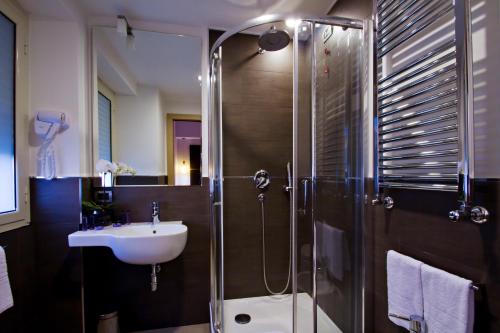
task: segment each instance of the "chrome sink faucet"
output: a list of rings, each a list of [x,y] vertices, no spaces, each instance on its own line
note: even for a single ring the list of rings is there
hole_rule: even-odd
[[[152,225],[156,225],[160,223],[159,216],[160,211],[159,207],[159,203],[157,201],[153,201],[152,204]]]

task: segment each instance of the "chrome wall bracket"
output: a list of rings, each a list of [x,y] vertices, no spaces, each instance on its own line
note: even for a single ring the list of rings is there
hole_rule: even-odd
[[[487,209],[481,206],[477,206],[471,207],[470,205],[462,204],[458,210],[454,210],[449,212],[449,219],[453,222],[460,222],[468,219],[472,222],[476,224],[483,224],[487,222],[489,218],[489,213]]]
[[[386,210],[392,210],[394,207],[395,203],[392,197],[388,196],[383,197],[385,196],[382,195],[384,194],[378,193],[372,201],[372,205],[374,206],[379,205],[383,205]]]

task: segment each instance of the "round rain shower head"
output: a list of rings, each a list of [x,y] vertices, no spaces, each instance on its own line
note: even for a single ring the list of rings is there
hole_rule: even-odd
[[[288,33],[284,30],[278,30],[274,25],[270,29],[261,34],[258,40],[259,47],[264,50],[269,51],[276,51],[280,50],[284,48],[288,45],[290,41],[290,37]]]

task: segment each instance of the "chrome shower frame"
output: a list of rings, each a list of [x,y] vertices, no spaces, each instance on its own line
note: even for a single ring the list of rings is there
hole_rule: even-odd
[[[265,24],[270,24],[280,22],[284,22],[291,17],[288,15],[280,15],[271,14],[258,17],[248,21],[239,26],[229,29],[216,40],[210,51],[209,58],[212,59],[212,57],[217,51],[224,41],[234,35],[255,27]],[[357,29],[363,29],[363,22],[359,20],[355,20],[339,17],[330,17],[304,18],[299,18],[300,21],[312,22],[313,23],[327,24],[339,26],[345,26]]]
[[[211,216],[210,227],[211,287],[210,316],[210,328],[212,333],[223,333],[224,272],[223,201],[223,171],[222,162],[223,158],[222,141],[222,88],[220,82],[222,78],[221,62],[223,56],[222,43],[233,35],[264,24],[272,24],[278,22],[283,22],[291,16],[287,15],[265,15],[245,22],[241,25],[226,31],[216,40],[209,53],[210,74],[209,131],[209,148],[210,212]],[[298,75],[298,68],[299,52],[298,43],[294,43],[293,58],[293,163],[291,191],[292,195],[291,205],[292,223],[292,283],[293,305],[293,333],[297,333],[297,199],[297,191],[292,190],[298,187],[297,171],[298,159],[297,153],[298,103],[298,92],[299,88]],[[338,17],[311,17],[299,19],[303,22],[309,22],[313,28],[315,24],[324,24],[352,28],[366,31],[370,21],[355,20]],[[316,288],[316,269],[314,265],[313,270],[313,304],[317,305]],[[316,88],[313,83],[311,87],[312,97],[312,119],[315,115],[314,97],[316,93]],[[315,151],[313,138],[313,156],[312,187],[314,191],[314,182],[315,170],[314,161]],[[313,235],[313,265],[316,263],[316,239]],[[314,77],[316,69],[314,60],[311,70]],[[298,29],[295,29],[294,39],[298,41]],[[316,306],[314,306],[313,315],[316,316]],[[314,122],[312,132],[315,133]]]

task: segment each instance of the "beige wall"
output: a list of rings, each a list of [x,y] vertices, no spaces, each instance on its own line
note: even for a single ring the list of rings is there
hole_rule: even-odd
[[[65,113],[69,124],[69,128],[58,134],[53,143],[55,152],[56,172],[56,177],[72,177],[86,174],[86,166],[90,157],[85,153],[89,131],[86,121],[86,117],[88,113],[86,93],[86,67],[85,44],[86,37],[80,24],[76,22],[59,21],[44,19],[30,19],[29,53],[30,71],[29,75],[30,109],[30,117],[32,118],[40,111],[56,111]],[[39,138],[32,134],[30,142],[30,176],[38,176],[37,155],[40,144]]]

